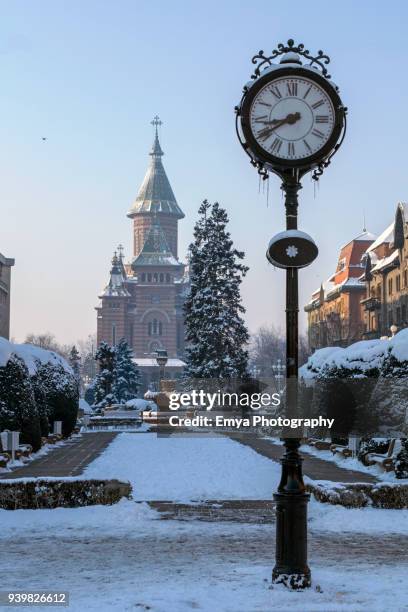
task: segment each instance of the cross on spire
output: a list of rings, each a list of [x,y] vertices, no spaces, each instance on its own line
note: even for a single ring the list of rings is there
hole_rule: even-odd
[[[156,115],[151,122],[151,126],[152,124],[155,128],[156,132],[157,135],[158,126],[160,126],[162,125],[162,121],[160,119],[158,115]]]
[[[151,125],[153,125],[155,129],[155,134],[153,146],[150,155],[154,156],[157,158],[162,156],[163,152],[160,146],[158,135],[158,127],[162,125],[162,121],[160,119],[158,115],[156,115],[151,122]]]

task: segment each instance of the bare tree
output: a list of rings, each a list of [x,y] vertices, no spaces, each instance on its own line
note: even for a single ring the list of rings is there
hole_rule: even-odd
[[[59,344],[54,335],[49,332],[46,332],[41,334],[37,334],[31,333],[26,336],[25,343],[34,345],[44,349],[53,351],[68,359],[71,348],[71,346]]]
[[[280,360],[282,365],[285,364],[286,354],[286,343],[285,336],[282,330],[273,326],[264,326],[260,327],[256,333],[252,335],[250,346],[250,369],[255,367],[259,372],[259,375],[266,378],[274,376],[273,366]],[[306,336],[302,335],[299,338],[299,366],[303,365],[307,360],[310,353]]]

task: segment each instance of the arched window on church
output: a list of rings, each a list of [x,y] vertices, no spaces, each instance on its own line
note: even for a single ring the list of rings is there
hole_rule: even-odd
[[[151,273],[148,273],[147,276],[147,281],[150,282],[152,281],[152,277]]]
[[[158,319],[154,319],[148,323],[148,335],[151,336],[162,335],[163,328],[162,326],[162,322],[157,320]]]
[[[146,281],[146,275],[147,274],[143,273],[141,275],[141,281],[144,282]]]
[[[159,277],[160,283],[163,283],[164,281],[164,274],[162,273],[160,273]]]
[[[153,278],[154,282],[158,282],[158,274],[157,272],[153,274]]]
[[[170,275],[168,272],[166,275],[166,283],[170,283]]]

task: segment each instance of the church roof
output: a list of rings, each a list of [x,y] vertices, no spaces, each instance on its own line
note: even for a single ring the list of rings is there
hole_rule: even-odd
[[[155,217],[147,235],[145,242],[141,251],[132,261],[132,269],[138,266],[155,266],[159,265],[174,266],[180,267],[182,264],[175,258],[170,249],[164,232],[157,217]]]
[[[135,201],[127,216],[131,218],[138,214],[147,213],[163,213],[173,215],[179,219],[184,218],[184,214],[178,205],[169,181],[166,174],[161,158],[164,154],[161,148],[158,136],[157,127],[161,123],[155,119],[153,124],[156,126],[155,137],[152,148],[150,152],[151,159],[145,176]]]

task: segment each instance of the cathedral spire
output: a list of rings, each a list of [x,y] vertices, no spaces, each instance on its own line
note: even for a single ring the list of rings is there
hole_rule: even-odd
[[[158,133],[158,128],[162,123],[157,114],[151,122],[155,129],[155,133],[153,145],[149,155],[151,156],[150,163],[135,201],[127,216],[133,219],[140,214],[162,213],[180,219],[184,218],[184,214],[178,205],[163,165],[161,159],[164,154],[160,145]]]
[[[152,121],[151,122],[151,126],[152,124],[155,128],[155,136],[150,155],[160,157],[164,155],[159,142],[158,133],[158,126],[162,126],[162,122],[158,116],[156,115]]]
[[[121,257],[122,257],[121,252],[119,256],[115,250],[112,260],[109,282],[105,287],[102,293],[99,297],[129,297],[130,295],[125,286],[124,282],[126,278],[126,274],[124,270]]]

